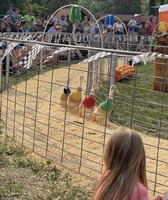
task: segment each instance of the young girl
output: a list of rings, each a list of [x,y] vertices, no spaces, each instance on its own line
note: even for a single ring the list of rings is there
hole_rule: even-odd
[[[140,136],[135,131],[128,129],[124,128],[120,128],[112,134],[107,144],[104,156],[105,164],[106,169],[99,181],[99,182],[93,196],[92,200],[148,200],[147,182],[146,175],[146,163],[145,152],[142,140]],[[162,200],[162,196],[158,195],[154,197],[153,196],[152,200]]]

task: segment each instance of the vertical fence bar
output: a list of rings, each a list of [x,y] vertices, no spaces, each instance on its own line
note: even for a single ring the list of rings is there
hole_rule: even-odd
[[[0,54],[0,133],[1,131],[2,126],[1,126],[3,121],[2,120],[2,59]]]
[[[110,74],[110,86],[115,84],[115,68],[117,65],[117,56],[114,52],[111,57],[111,61]]]
[[[6,55],[6,67],[5,71],[6,75],[6,89],[10,88],[9,87],[9,77],[10,63],[10,53]],[[8,41],[7,43],[7,49],[8,47]]]
[[[13,136],[12,140],[16,139],[15,138],[15,133],[16,119],[16,112],[17,98],[17,86],[16,84],[15,94],[14,107],[14,114],[13,127]]]
[[[2,58],[0,54],[0,94],[2,91]],[[1,104],[0,106],[1,108]]]
[[[67,121],[66,123],[67,119],[67,113],[68,109],[67,104],[67,99],[66,102],[65,111],[64,115],[65,113],[64,122],[63,132],[62,139],[62,146],[61,159],[61,163],[62,165],[64,158],[63,160],[64,156],[64,152],[65,140],[66,131],[66,127]],[[70,79],[70,66],[71,54],[71,50],[69,50],[68,53],[68,79],[67,86],[68,86]]]
[[[6,103],[6,119],[5,124],[6,122],[5,127],[5,134],[4,141],[5,145],[7,145],[8,135],[8,130],[7,132],[8,128],[8,114],[9,100],[8,102],[9,94],[9,86],[8,88],[9,84],[9,53],[6,58],[6,70],[5,68],[6,72],[6,88],[7,92]]]
[[[130,44],[129,35],[127,32],[126,37],[126,47],[127,45],[126,50],[129,51],[129,42]]]
[[[94,77],[95,81],[94,79],[96,85],[98,85],[99,81],[97,80],[99,79],[98,72],[98,60],[96,60],[91,62],[94,62],[94,69],[95,79]]]
[[[88,65],[87,80],[86,94],[87,96],[90,92],[93,84],[93,63],[91,62],[89,62]],[[88,57],[92,56],[91,55],[91,53],[89,50],[88,52]]]
[[[42,60],[43,56],[43,49],[41,49],[40,54],[40,70],[41,74],[43,71],[42,67],[43,59]]]
[[[83,121],[82,131],[81,144],[80,155],[79,160],[80,158],[79,163],[79,172],[81,172],[82,161],[83,159],[83,153],[84,143],[85,135],[84,137],[85,127],[85,123],[86,119],[85,114],[86,116],[86,108],[84,108],[84,112]]]
[[[53,90],[53,85],[54,71],[54,67],[52,67],[52,73],[51,77],[50,90],[49,105],[48,120],[48,124],[47,135],[46,146],[46,150],[45,157],[48,158],[48,149],[49,143],[48,145],[49,141],[50,133],[50,128],[51,114],[51,106],[52,102]]]
[[[24,93],[25,91],[24,98],[24,104],[23,119],[23,123],[22,138],[22,143],[21,141],[22,147],[24,143],[25,131],[25,125],[26,115],[26,111],[27,97],[27,88],[28,82],[27,71],[26,74],[26,78],[25,89]]]
[[[33,133],[34,131],[33,136],[33,150],[34,152],[35,143],[36,133],[36,129],[37,119],[38,107],[39,93],[39,81],[40,83],[39,78],[39,73],[40,73],[39,71],[37,78],[37,83],[36,94],[35,107],[34,122],[34,128]],[[41,71],[41,69],[38,70]]]
[[[156,161],[155,176],[154,192],[154,196],[156,192],[157,182],[158,172],[159,158],[159,154],[160,146],[161,134],[162,126],[163,116],[164,106],[165,94],[167,94],[163,92],[160,94],[162,97],[161,109],[160,114],[159,120],[158,135],[158,139],[157,150]]]
[[[103,60],[101,57],[99,60],[99,84],[101,84],[103,80],[103,76],[104,66]],[[105,58],[104,59],[105,61]]]
[[[132,129],[133,124],[134,112],[135,101],[136,91],[137,90],[136,85],[137,71],[137,67],[135,67],[135,76],[133,80],[135,82],[133,82],[132,97],[132,102],[131,111],[130,116],[131,114],[130,119],[130,128]]]

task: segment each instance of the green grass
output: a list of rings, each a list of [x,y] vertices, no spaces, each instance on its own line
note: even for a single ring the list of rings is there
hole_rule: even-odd
[[[3,142],[1,136],[0,141],[0,199],[9,200],[19,199],[20,200],[39,200],[44,199],[51,200],[55,199],[66,200],[86,200],[90,199],[93,192],[93,187],[89,186],[84,188],[80,183],[74,181],[69,173],[63,172],[55,166],[54,167],[50,161],[42,161],[34,159],[32,157],[25,149],[17,146],[15,144],[8,141],[6,146]]]
[[[115,92],[114,101],[114,108],[112,116],[112,121],[120,125],[127,126],[139,131],[143,131],[144,133],[152,135],[158,137],[158,133],[160,138],[168,139],[168,135],[166,131],[168,127],[168,93],[162,93],[155,91],[154,92],[152,88],[153,80],[153,71],[154,67],[153,63],[149,63],[146,65],[141,65],[137,66],[137,75],[133,78],[128,79],[124,79],[116,84],[119,93]],[[97,104],[100,100],[105,99],[109,89],[109,82],[105,80],[103,84],[97,91]]]

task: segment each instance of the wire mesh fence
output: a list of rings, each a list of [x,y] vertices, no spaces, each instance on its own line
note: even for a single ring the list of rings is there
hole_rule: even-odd
[[[145,145],[147,157],[147,167],[149,186],[149,190],[153,193],[163,193],[168,186],[168,173],[167,169],[168,163],[168,137],[167,133],[168,107],[168,93],[155,90],[152,85],[156,83],[154,72],[154,68],[156,64],[155,59],[149,59],[146,65],[142,64],[136,65],[134,73],[130,76],[121,76],[119,82],[116,78],[116,66],[127,66],[129,58],[133,56],[132,52],[126,52],[122,51],[114,52],[111,50],[105,52],[98,49],[84,47],[78,48],[74,46],[63,50],[56,44],[52,45],[43,43],[42,58],[40,58],[40,51],[36,52],[36,56],[32,57],[29,67],[19,69],[20,73],[16,70],[11,70],[16,61],[23,61],[23,57],[33,50],[34,44],[32,40],[26,43],[20,39],[19,46],[6,55],[6,62],[3,62],[1,81],[1,118],[5,124],[4,131],[9,137],[25,146],[40,155],[76,172],[94,179],[97,179],[104,169],[102,157],[105,145],[113,131],[120,126],[126,126],[139,131],[143,139]],[[113,109],[112,113],[109,117],[111,124],[107,124],[107,118],[93,122],[90,119],[91,110],[83,109],[80,117],[78,111],[79,102],[90,94],[94,86],[95,108],[102,102],[109,98],[109,89],[112,84],[115,84],[117,88],[113,96]],[[74,98],[70,103],[70,99],[63,98],[65,105],[60,105],[61,96],[68,87],[71,91],[70,95],[77,91],[80,95],[78,100]],[[8,47],[10,43],[6,37]],[[85,59],[93,57],[89,61]],[[42,68],[39,64],[42,60]],[[160,87],[164,84],[160,81]]]

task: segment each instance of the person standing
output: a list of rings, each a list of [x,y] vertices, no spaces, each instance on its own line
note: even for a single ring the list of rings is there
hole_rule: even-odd
[[[2,19],[0,19],[0,33],[4,33],[5,31],[5,21]]]
[[[134,31],[137,36],[138,37],[140,33],[141,27],[142,29],[142,24],[140,20],[139,21],[139,16],[140,15],[136,14],[133,16],[135,17],[136,25],[134,29]],[[138,40],[139,42],[139,37]]]
[[[145,35],[150,36],[152,36],[154,29],[155,29],[156,23],[153,18],[153,15],[150,16],[148,21],[146,21],[145,26]]]
[[[15,24],[16,23],[18,19],[18,15],[14,12],[14,8],[11,6],[10,5],[8,12],[7,10],[6,16],[10,16],[13,24]]]
[[[42,31],[42,20],[41,20],[39,15],[37,12],[35,15],[36,20],[35,18],[35,22],[33,22],[32,27],[32,31],[35,32]]]
[[[71,20],[70,22],[69,15],[66,15],[66,22],[68,23],[67,32],[68,33],[72,33],[73,29],[73,22]]]
[[[122,37],[124,33],[124,28],[123,24],[122,24],[120,19],[117,19],[113,26],[112,25],[112,29],[116,35],[120,43],[122,41],[123,37]]]
[[[90,34],[91,28],[90,29],[90,24],[87,16],[84,17],[83,26],[83,33]]]
[[[51,26],[52,28],[52,20],[50,19],[50,15],[47,15],[43,23],[43,29],[46,27],[46,30],[45,30],[47,33],[50,28]],[[47,25],[47,27],[45,26]]]
[[[27,23],[27,25],[30,31],[32,31],[32,26],[33,24],[36,20],[35,16],[33,14],[33,10],[30,9],[27,15],[24,16],[24,18]]]
[[[11,32],[15,31],[14,30],[14,25],[12,21],[12,19],[10,15],[8,15],[4,17],[5,25],[5,32],[7,28],[10,28]]]
[[[81,20],[75,23],[75,33],[83,33],[83,26],[84,28],[83,23]]]
[[[26,21],[22,21],[21,24],[20,31],[23,32],[30,32],[30,30],[28,26]]]
[[[128,31],[130,35],[130,42],[135,43],[139,42],[138,41],[138,35],[142,26],[141,22],[139,21],[138,20],[139,15],[137,14],[135,14],[129,22],[128,25]]]
[[[52,27],[49,28],[48,32],[51,33],[55,33],[62,32],[62,26],[59,25],[53,22],[52,23]]]
[[[67,22],[65,19],[65,15],[62,15],[60,21],[59,19],[59,23],[58,23],[61,27],[62,25],[62,32],[67,32],[68,23]]]

